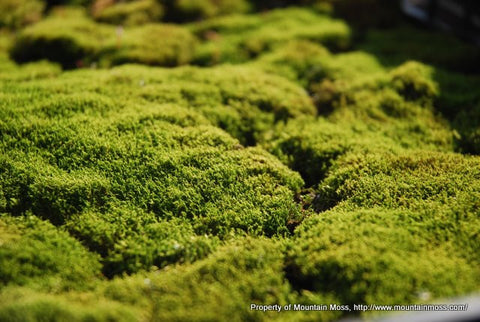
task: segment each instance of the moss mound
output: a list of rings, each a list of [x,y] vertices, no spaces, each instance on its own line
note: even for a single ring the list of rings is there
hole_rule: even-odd
[[[185,29],[179,26],[160,24],[154,24],[129,28],[117,27],[93,22],[81,12],[75,11],[60,12],[34,25],[23,30],[17,38],[11,50],[11,56],[18,62],[26,62],[45,59],[59,63],[65,68],[82,67],[92,65],[107,66],[130,62],[164,66],[174,66],[186,64],[193,58],[196,42],[195,37]]]
[[[249,15],[217,18],[198,23],[192,26],[192,31],[202,39],[206,40],[198,50],[195,62],[202,65],[209,65],[224,62],[230,62],[234,63],[243,62],[271,49],[277,45],[293,40],[307,40],[324,44],[332,49],[346,49],[350,43],[350,28],[342,21],[334,19],[326,15],[317,14],[307,9],[295,8],[273,10],[261,16],[255,15]]]
[[[1,159],[2,196],[1,211],[19,215],[28,211],[57,225],[64,226],[91,250],[103,256],[104,272],[107,276],[185,261],[193,261],[206,255],[219,244],[216,236],[223,238],[230,234],[288,235],[287,221],[300,213],[293,196],[303,183],[299,176],[289,170],[269,154],[258,148],[245,148],[234,138],[211,124],[219,117],[210,113],[215,106],[225,110],[224,118],[230,118],[237,113],[230,106],[264,112],[268,122],[274,122],[276,114],[290,116],[283,110],[290,101],[272,85],[272,92],[258,93],[254,84],[249,83],[250,70],[234,68],[238,73],[232,74],[229,67],[207,74],[201,69],[169,70],[153,70],[137,67],[125,67],[100,74],[95,71],[72,72],[45,83],[45,79],[30,82],[26,88],[14,83],[9,86],[16,90],[3,93],[7,100],[2,113],[3,151],[17,150]],[[208,90],[189,93],[179,91],[180,97],[174,105],[172,95],[180,88],[173,84],[202,83],[209,79],[212,84]],[[292,101],[303,99],[305,104],[291,110],[290,117],[312,108],[308,99],[294,85],[282,80],[292,91]],[[160,93],[163,84],[165,94],[144,100],[146,84],[152,84],[155,93]],[[278,79],[256,72],[260,84]],[[66,80],[71,81],[72,89],[62,87]],[[190,101],[191,109],[181,108]],[[54,94],[61,87],[67,92]],[[210,90],[216,90],[218,97],[212,96]],[[202,108],[207,103],[210,98],[210,108]],[[81,87],[83,95],[76,94]],[[29,97],[23,93],[36,93]],[[160,237],[163,243],[155,242]],[[122,92],[125,96],[115,95]]]
[[[57,292],[72,289],[87,289],[100,275],[100,267],[99,258],[90,253],[76,240],[70,236],[64,231],[57,229],[52,225],[33,216],[18,217],[14,218],[3,214],[0,218],[0,230],[1,234],[0,241],[0,281],[3,287],[10,285],[28,286],[33,288]]]
[[[164,9],[161,4],[154,0],[146,0],[123,2],[114,2],[98,0],[92,6],[91,13],[95,20],[102,22],[118,25],[132,26],[144,24],[146,23],[159,21],[162,17],[164,13]]]
[[[10,288],[2,290],[0,294],[0,298],[2,302],[0,306],[0,319],[7,321],[37,321],[41,320],[56,321],[93,321],[97,322],[118,321],[137,321],[141,315],[139,311],[116,302],[102,298],[98,295],[93,296],[86,293],[65,293],[58,295],[47,293],[37,292],[24,288]]]
[[[427,227],[435,221],[433,213],[417,213],[403,210],[389,211],[382,209],[359,209],[350,211],[333,210],[304,222],[290,251],[288,271],[294,285],[300,289],[306,289],[323,294],[335,293],[339,298],[341,303],[366,303],[370,304],[411,303],[418,303],[430,298],[445,297],[474,291],[480,277],[477,267],[467,257],[458,254],[459,247],[449,242],[445,242],[446,236],[426,236]]]

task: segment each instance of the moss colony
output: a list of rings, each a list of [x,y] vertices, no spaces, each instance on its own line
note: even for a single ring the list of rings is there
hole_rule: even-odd
[[[430,302],[480,291],[480,157],[480,77],[476,70],[480,51],[447,35],[412,28],[380,1],[222,1],[156,0],[122,1],[7,0],[0,5],[0,193],[0,321],[246,321],[281,320],[327,321],[359,314],[352,304],[405,304]],[[262,312],[249,309],[251,304],[348,304],[352,310]],[[385,14],[386,22],[362,12],[362,3]]]

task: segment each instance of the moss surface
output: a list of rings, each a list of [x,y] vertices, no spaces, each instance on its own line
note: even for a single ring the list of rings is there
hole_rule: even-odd
[[[35,19],[16,9],[0,15],[0,134],[0,321],[328,321],[373,313],[354,310],[353,304],[399,304],[452,302],[448,298],[480,291],[480,140],[480,77],[474,67],[479,50],[450,36],[408,26],[379,1],[243,1],[30,1],[5,3],[10,8],[37,8]],[[280,305],[282,312],[252,310],[251,305]],[[323,310],[297,310],[292,305],[328,305]],[[367,14],[372,5],[386,12],[378,19]],[[388,25],[390,29],[367,28]]]

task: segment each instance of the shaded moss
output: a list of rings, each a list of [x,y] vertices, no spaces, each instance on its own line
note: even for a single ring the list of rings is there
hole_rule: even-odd
[[[94,23],[81,12],[68,10],[66,12],[60,11],[37,24],[23,30],[16,39],[11,51],[11,56],[18,62],[25,62],[46,59],[59,63],[65,68],[83,67],[98,64],[107,66],[129,62],[135,62],[152,65],[175,66],[188,63],[192,59],[196,43],[195,37],[182,27],[173,25],[152,24],[133,28],[114,27],[106,24]]]
[[[422,30],[406,26],[385,30],[372,30],[367,32],[366,39],[359,46],[359,48],[375,55],[385,64],[391,66],[397,65],[409,60],[417,60],[427,64],[431,64],[450,69],[469,73],[478,71],[478,67],[476,63],[480,56],[480,50],[472,45],[450,36],[438,32]],[[444,49],[449,47],[449,51]]]
[[[206,19],[217,16],[246,12],[250,10],[250,3],[246,0],[199,0],[201,1],[193,0],[167,0],[163,1],[166,7],[166,20],[181,22]]]
[[[98,257],[87,252],[83,246],[65,232],[33,216],[29,216],[13,218],[2,214],[0,218],[0,282],[4,287],[8,285],[20,285],[38,289],[57,292],[72,289],[84,289],[91,288],[93,283],[100,277],[100,265]]]
[[[106,41],[109,37],[114,37],[114,29],[109,27],[96,24],[84,16],[81,11],[59,11],[57,14],[23,30],[18,36],[11,50],[11,56],[18,62],[25,62],[46,59],[59,63],[66,68],[80,67],[84,64],[88,64],[94,55],[98,52],[101,47],[102,42]]]
[[[95,20],[111,24],[131,26],[132,25],[139,25],[160,20],[164,13],[163,7],[156,0],[146,0],[123,2],[115,2],[111,4],[105,1],[99,0],[92,5],[92,15]]]

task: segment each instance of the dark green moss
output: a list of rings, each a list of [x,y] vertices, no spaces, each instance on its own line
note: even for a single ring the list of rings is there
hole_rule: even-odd
[[[463,72],[470,73],[478,70],[478,65],[475,63],[479,60],[480,50],[472,45],[464,42],[452,36],[449,36],[438,32],[423,30],[409,26],[403,26],[395,29],[383,30],[372,30],[367,33],[365,41],[360,44],[360,48],[375,55],[385,64],[391,66],[397,65],[409,60],[414,59],[425,63]],[[449,51],[444,49],[449,47]]]

